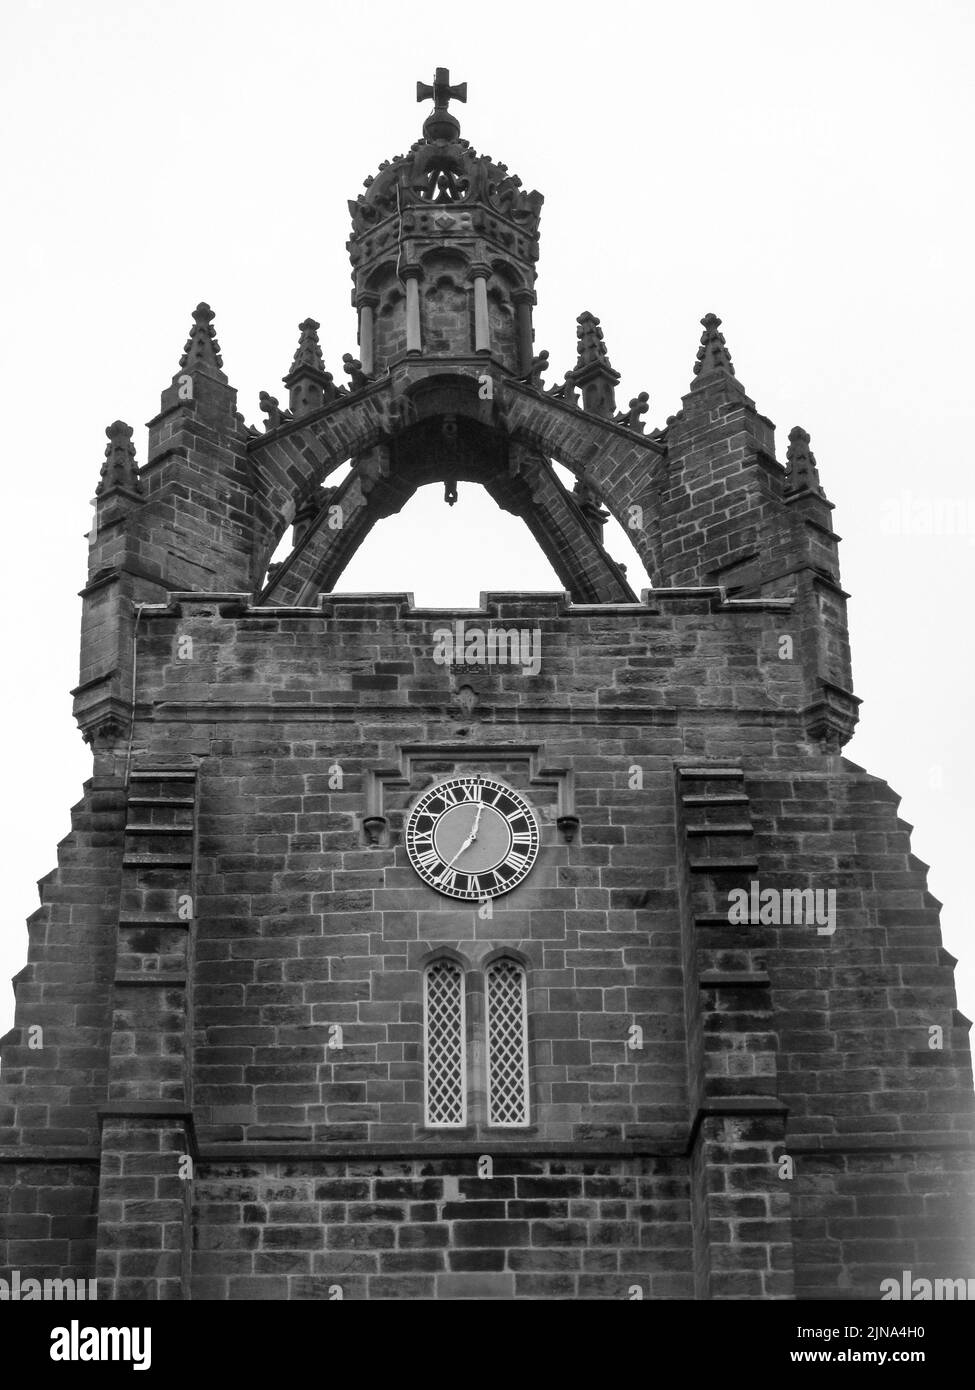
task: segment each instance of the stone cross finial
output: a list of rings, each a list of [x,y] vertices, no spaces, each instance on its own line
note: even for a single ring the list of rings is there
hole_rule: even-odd
[[[447,110],[451,99],[467,103],[467,82],[451,85],[449,69],[437,67],[432,85],[417,81],[417,101],[434,100],[434,111],[424,122],[423,133],[427,140],[451,140],[456,138],[460,130],[459,121]]]
[[[649,411],[649,394],[645,391],[629,401],[629,409],[617,413],[613,420],[639,433],[643,433],[645,428],[644,423],[641,417]]]
[[[433,85],[417,82],[417,102],[433,98],[436,108],[446,109],[450,100],[455,99],[465,103],[467,99],[467,82],[450,86],[449,69],[437,67]]]
[[[343,371],[350,377],[350,388],[353,393],[361,389],[367,385],[369,379],[362,369],[361,361],[355,358],[349,353],[344,353],[342,357],[343,365]]]
[[[277,398],[262,390],[259,396],[259,408],[267,417],[264,428],[269,432],[275,429],[286,420],[292,418],[291,410],[282,411]]]

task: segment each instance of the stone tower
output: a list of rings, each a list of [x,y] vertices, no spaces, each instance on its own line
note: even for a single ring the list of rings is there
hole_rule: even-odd
[[[792,429],[785,463],[776,458],[772,427],[738,380],[718,317],[706,314],[689,392],[663,428],[645,429],[646,393],[623,405],[598,318],[580,313],[576,366],[551,386],[531,326],[542,197],[462,138],[453,108],[467,94],[438,69],[421,140],[382,167],[349,209],[358,357],[328,358],[334,331],[306,318],[281,399],[262,393],[263,431],[245,424],[223,364],[209,306],[201,304],[138,467],[128,424],[110,424],[90,546],[75,713],[95,763],[34,915],[0,1082],[0,1270],[98,1279],[101,1298],[880,1298],[882,1280],[971,1275],[971,1056],[932,897],[889,786],[841,756],[858,716],[831,512],[804,429]],[[565,586],[561,593],[485,593],[477,611],[423,611],[406,593],[343,595],[335,586],[368,532],[431,481],[453,502],[461,485],[477,484],[528,526]],[[622,523],[652,584],[638,593],[602,544],[607,515]],[[289,526],[295,545],[280,565],[270,561]]]

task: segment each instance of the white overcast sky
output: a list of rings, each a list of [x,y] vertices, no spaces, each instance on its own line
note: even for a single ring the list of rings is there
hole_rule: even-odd
[[[0,925],[0,1033],[13,1018],[8,978],[26,962],[25,918],[38,904],[35,881],[51,869],[91,761],[71,718],[89,508],[111,420],[132,423],[141,463],[160,392],[173,376],[197,300],[212,304],[226,368],[247,420],[258,423],[258,391],[281,393],[302,317],[316,317],[331,371],[355,345],[345,206],[381,161],[404,151],[421,131],[414,86],[441,64],[470,86],[462,134],[544,193],[536,346],[550,349],[554,381],[574,362],[574,319],[585,308],[599,315],[624,398],[648,389],[654,425],[676,410],[690,380],[703,313],[719,313],[741,382],[776,426],[780,459],[793,424],[808,428],[839,533],[862,723],[846,754],[895,787],[943,910],[944,943],[959,959],[960,1008],[975,1017],[975,944],[971,914],[973,737],[971,584],[975,547],[972,465],[972,170],[975,8],[968,0],[762,0],[628,3],[340,4],[330,0],[164,0],[4,0],[1,111],[4,183],[2,380],[5,386],[4,677],[5,785],[0,805],[5,910]],[[561,587],[521,523],[466,487],[450,512],[431,488],[374,533],[339,585],[342,589],[411,589],[420,603],[474,604],[480,590]],[[610,542],[639,588],[639,563],[618,531]]]

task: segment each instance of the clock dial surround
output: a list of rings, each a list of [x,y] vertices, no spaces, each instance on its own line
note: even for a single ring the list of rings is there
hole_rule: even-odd
[[[423,881],[445,896],[475,902],[505,894],[524,880],[537,858],[540,840],[538,824],[528,803],[508,786],[492,778],[470,776],[449,778],[423,793],[409,814],[405,830],[405,843],[410,862]]]

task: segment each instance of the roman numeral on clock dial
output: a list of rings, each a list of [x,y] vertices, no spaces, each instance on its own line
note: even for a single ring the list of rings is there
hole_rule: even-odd
[[[425,848],[417,844],[414,848],[414,854],[415,862],[423,869],[427,871],[434,871],[443,866],[440,857],[429,842]]]

